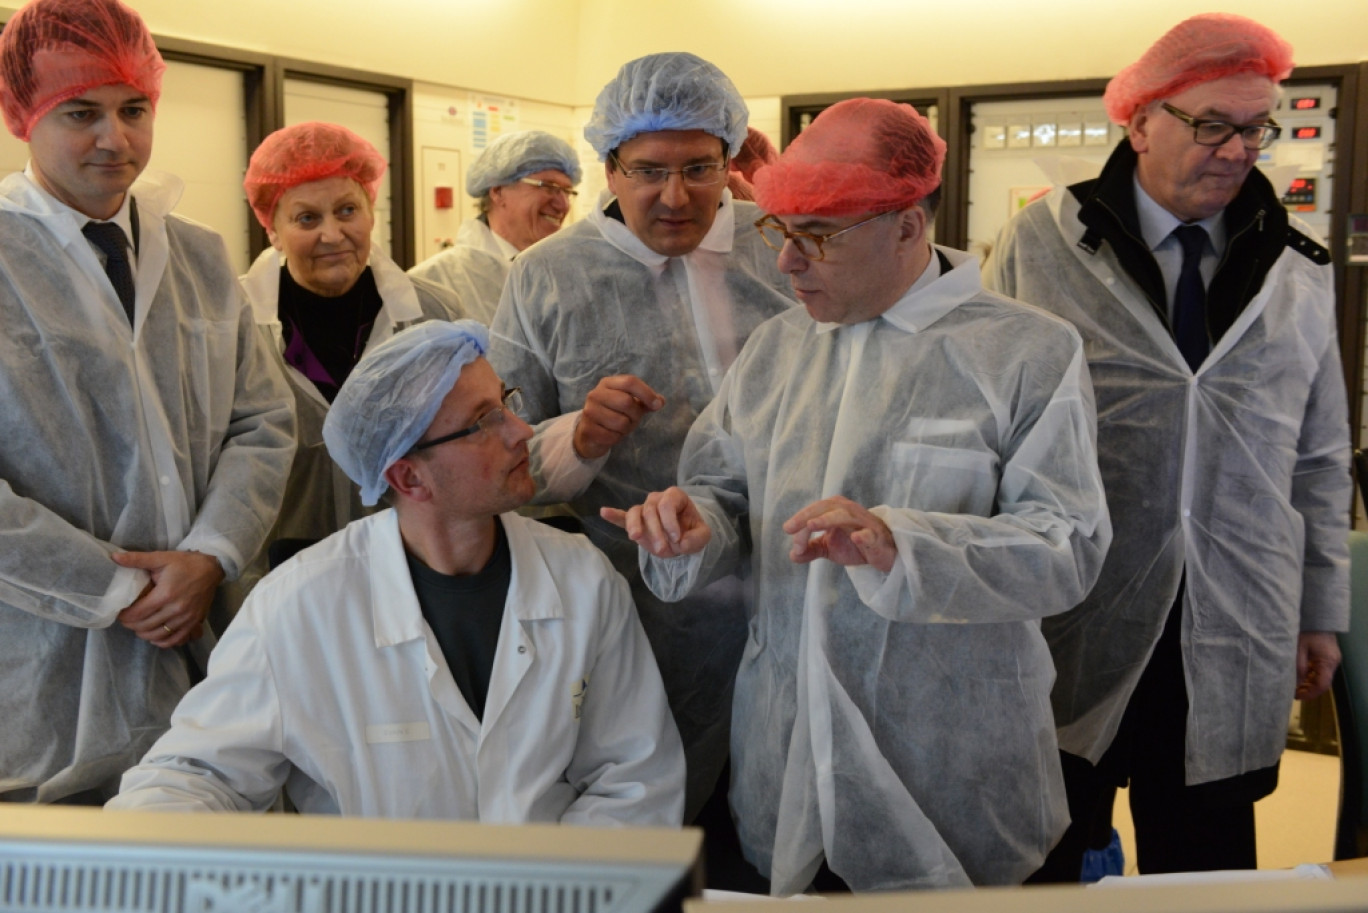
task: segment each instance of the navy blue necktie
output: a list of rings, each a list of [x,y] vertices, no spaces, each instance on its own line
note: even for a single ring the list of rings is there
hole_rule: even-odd
[[[1206,230],[1196,225],[1182,225],[1172,232],[1182,246],[1183,258],[1174,298],[1173,331],[1178,347],[1192,370],[1196,371],[1210,351],[1205,312],[1206,290],[1200,269],[1201,260],[1208,238]]]
[[[90,221],[81,229],[86,238],[106,255],[105,270],[132,326],[134,320],[135,287],[127,253],[127,238],[123,230],[115,223]]]

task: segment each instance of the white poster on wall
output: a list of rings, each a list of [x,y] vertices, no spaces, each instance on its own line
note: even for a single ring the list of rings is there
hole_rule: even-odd
[[[518,130],[520,118],[517,99],[505,97],[471,94],[470,99],[470,113],[471,145],[475,151],[482,150],[501,135]]]

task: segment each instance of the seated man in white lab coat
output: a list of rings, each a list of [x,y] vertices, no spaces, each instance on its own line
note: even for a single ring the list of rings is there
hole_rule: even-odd
[[[398,334],[366,355],[341,388],[323,427],[331,457],[358,483],[367,505],[391,488],[393,508],[357,521],[282,565],[255,588],[212,656],[208,677],[177,707],[170,729],[123,779],[121,792],[107,807],[182,810],[250,810],[270,807],[283,787],[300,812],[485,821],[678,826],[683,812],[684,757],[659,675],[624,581],[589,542],[511,513],[535,492],[527,462],[531,428],[516,415],[518,392],[506,390],[484,357],[488,332],[475,321],[430,321]]]
[[[744,853],[780,894],[845,886],[857,890],[1019,883],[1037,867],[1068,822],[1049,700],[1054,672],[1038,619],[1067,610],[1085,596],[1099,570],[1111,535],[1096,458],[1091,396],[1081,337],[1068,323],[981,288],[976,260],[926,240],[946,145],[909,105],[855,98],[829,108],[754,182],[763,230],[805,308],[779,315],[756,328],[688,435],[679,463],[680,485],[623,512],[604,509],[638,544],[643,577],[661,599],[676,599],[750,559],[756,582],[756,607],[734,687],[731,800]]]

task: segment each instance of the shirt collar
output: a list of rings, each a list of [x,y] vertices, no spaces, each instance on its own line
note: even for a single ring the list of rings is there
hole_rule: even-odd
[[[606,210],[613,198],[606,190],[599,205],[592,210],[589,217],[609,243],[633,259],[655,270],[662,269],[669,258],[650,249],[623,223],[607,215]],[[733,249],[735,238],[735,208],[730,190],[724,190],[720,206],[710,228],[696,249],[684,255],[685,260],[698,250],[726,254]]]
[[[125,192],[119,210],[108,220],[92,219],[49,193],[33,172],[31,159],[24,172],[39,192],[50,201],[54,207],[76,214],[79,218],[82,226],[89,222],[107,221],[118,225],[124,234],[130,249],[136,250],[133,233],[130,210],[131,193]]]
[[[1205,229],[1215,250],[1219,252],[1224,248],[1225,239],[1224,210],[1212,216],[1194,223],[1185,223],[1153,199],[1141,186],[1137,173],[1133,179],[1138,220],[1143,239],[1152,252],[1167,240],[1175,228],[1185,224],[1194,224]]]

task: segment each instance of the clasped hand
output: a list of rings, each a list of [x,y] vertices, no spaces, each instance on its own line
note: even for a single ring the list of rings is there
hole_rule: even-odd
[[[217,588],[225,576],[217,558],[194,551],[132,552],[114,553],[113,560],[121,566],[146,570],[151,579],[137,599],[119,614],[118,620],[142,639],[160,648],[176,647],[200,637]]]

